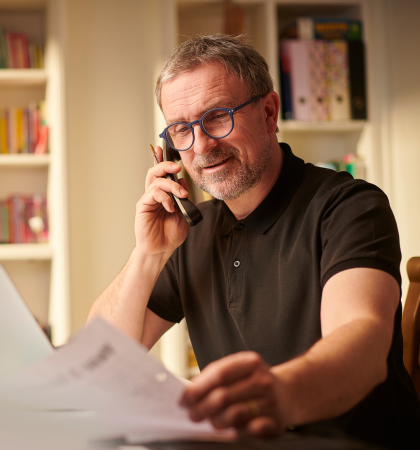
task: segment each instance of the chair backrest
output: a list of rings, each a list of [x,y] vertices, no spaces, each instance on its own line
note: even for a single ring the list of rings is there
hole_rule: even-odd
[[[420,396],[420,257],[412,257],[407,264],[407,271],[410,282],[402,319],[403,347],[403,354],[404,364],[412,379],[418,395]]]

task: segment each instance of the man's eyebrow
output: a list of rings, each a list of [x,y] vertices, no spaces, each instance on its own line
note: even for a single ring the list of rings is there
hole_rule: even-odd
[[[205,109],[201,111],[200,112],[197,118],[192,121],[197,120],[201,118],[205,113],[213,109],[221,108],[225,108],[232,109],[236,106],[230,106],[227,104],[222,104],[218,101],[219,102],[213,104],[207,105]],[[179,117],[174,119],[170,121],[166,120],[167,126],[178,122],[191,123],[186,118],[181,116]]]

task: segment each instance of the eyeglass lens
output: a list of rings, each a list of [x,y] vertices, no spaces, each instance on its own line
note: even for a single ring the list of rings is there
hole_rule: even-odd
[[[218,138],[224,137],[230,133],[233,127],[233,122],[230,115],[225,110],[212,110],[205,114],[202,119],[202,125],[205,130],[211,137]],[[193,135],[191,129],[185,123],[176,123],[166,129],[166,137],[170,145],[177,150],[186,150],[193,144]]]

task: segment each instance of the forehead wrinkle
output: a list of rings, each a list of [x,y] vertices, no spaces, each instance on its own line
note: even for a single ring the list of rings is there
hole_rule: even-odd
[[[230,108],[236,106],[237,91],[226,90],[226,86],[216,80],[211,80],[211,83],[199,83],[195,86],[185,83],[186,88],[184,87],[168,96],[165,109],[171,109],[184,110],[187,108],[193,108],[195,118],[200,118],[206,112],[217,107]],[[178,114],[172,118],[169,112],[169,119],[165,116],[167,123],[184,122],[190,121],[184,116]],[[199,94],[205,91],[205,95],[199,95]],[[192,90],[192,94],[187,93]],[[203,87],[210,85],[210,87]]]
[[[249,92],[246,83],[240,80],[233,74],[227,71],[225,67],[219,63],[211,63],[199,67],[189,71],[183,72],[164,83],[162,87],[162,108],[167,122],[188,121],[199,118],[207,111],[213,107],[233,107],[238,105],[238,99],[246,98],[241,94]]]

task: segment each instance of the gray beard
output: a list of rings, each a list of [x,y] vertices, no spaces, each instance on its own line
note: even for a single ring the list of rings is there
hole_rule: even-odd
[[[268,167],[270,161],[271,149],[268,142],[262,147],[258,161],[252,164],[241,162],[239,156],[238,150],[234,148],[225,148],[217,147],[213,149],[209,155],[196,155],[190,175],[193,182],[200,188],[214,197],[221,200],[234,200],[258,184],[261,180]],[[202,169],[207,166],[217,164],[215,163],[227,160],[229,158],[237,159],[238,163],[235,168],[227,167],[212,174],[203,174]]]

